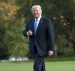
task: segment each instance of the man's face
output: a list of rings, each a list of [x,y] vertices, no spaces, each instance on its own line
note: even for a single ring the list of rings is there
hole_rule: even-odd
[[[36,7],[37,8],[33,8],[32,11],[33,16],[36,18],[40,17],[42,12],[40,8]]]

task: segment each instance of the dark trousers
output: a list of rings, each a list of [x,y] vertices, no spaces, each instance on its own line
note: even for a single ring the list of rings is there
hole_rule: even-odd
[[[33,67],[34,68],[34,71],[47,71],[45,70],[44,57],[43,56],[39,56],[38,53],[36,52],[35,59],[34,59],[34,67]],[[36,48],[36,47],[35,47]],[[36,49],[35,50],[36,50]]]

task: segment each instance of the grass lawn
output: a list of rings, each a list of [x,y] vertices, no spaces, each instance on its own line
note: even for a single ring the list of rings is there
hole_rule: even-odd
[[[33,61],[31,62],[0,62],[0,71],[33,71]],[[50,62],[45,62],[46,66],[46,71],[75,71],[75,61],[54,61]]]

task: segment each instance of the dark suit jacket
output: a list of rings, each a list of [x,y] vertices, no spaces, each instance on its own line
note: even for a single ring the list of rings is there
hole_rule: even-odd
[[[27,36],[27,31],[31,29],[33,33],[31,37],[30,35],[29,41],[29,45],[30,49],[32,55],[35,56],[34,50],[35,51],[34,49],[36,45],[37,51],[37,52],[40,56],[44,56],[47,55],[47,54],[49,50],[53,51],[54,49],[54,36],[53,27],[51,21],[50,21],[46,18],[42,17],[40,20],[37,30],[36,35],[34,32],[34,18],[29,20],[27,23],[27,24],[24,31],[23,32],[24,36]]]

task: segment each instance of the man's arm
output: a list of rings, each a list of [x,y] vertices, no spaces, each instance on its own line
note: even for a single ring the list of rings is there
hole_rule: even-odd
[[[28,36],[27,33],[28,29],[29,31],[28,22],[27,25],[25,27],[23,31],[23,35],[27,37]]]
[[[23,33],[24,36],[28,37],[33,34],[32,33],[32,32],[30,28],[29,23],[26,24],[28,25],[26,25],[24,30]]]
[[[53,55],[53,52],[55,48],[54,39],[54,31],[53,26],[51,22],[51,21],[48,20],[47,23],[47,30],[48,42],[48,50],[49,48],[48,54],[49,56]]]

